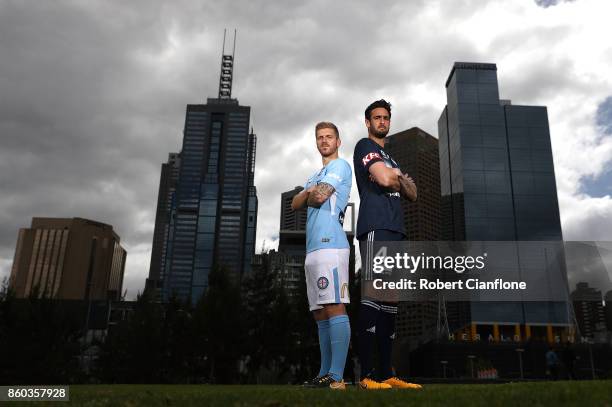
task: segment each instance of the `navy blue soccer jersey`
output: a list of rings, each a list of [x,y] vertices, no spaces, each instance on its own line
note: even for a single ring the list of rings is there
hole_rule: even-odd
[[[401,233],[405,235],[404,221],[400,193],[387,190],[370,179],[369,167],[377,162],[382,162],[389,168],[399,168],[398,164],[379,145],[369,138],[363,138],[356,144],[353,157],[355,176],[360,197],[359,213],[357,225],[357,239],[373,230],[384,229]]]

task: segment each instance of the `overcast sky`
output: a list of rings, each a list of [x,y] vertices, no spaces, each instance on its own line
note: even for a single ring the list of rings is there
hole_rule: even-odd
[[[320,163],[314,143],[313,128],[316,121],[331,120],[339,126],[343,142],[341,156],[350,160],[355,142],[366,134],[362,111],[372,100],[385,98],[393,104],[392,132],[417,126],[437,137],[437,120],[446,102],[444,84],[454,61],[497,63],[501,97],[517,104],[548,106],[550,126],[564,238],[568,240],[612,240],[612,30],[609,23],[612,1],[580,0],[569,2],[551,0],[359,1],[200,1],[180,2],[134,1],[0,1],[0,278],[9,275],[19,228],[28,227],[33,216],[85,217],[113,225],[128,253],[124,286],[132,298],[142,288],[148,272],[161,163],[181,146],[186,104],[201,103],[217,94],[223,28],[238,28],[233,95],[244,105],[251,106],[251,122],[258,137],[256,178],[259,200],[257,248],[277,246],[281,192],[301,184]],[[358,195],[354,186],[352,200]]]

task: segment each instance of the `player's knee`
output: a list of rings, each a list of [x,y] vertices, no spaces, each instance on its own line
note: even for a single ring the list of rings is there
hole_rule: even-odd
[[[345,315],[346,311],[345,307],[343,303],[339,303],[337,304],[327,304],[324,308],[329,319],[329,317],[331,317],[341,315]]]

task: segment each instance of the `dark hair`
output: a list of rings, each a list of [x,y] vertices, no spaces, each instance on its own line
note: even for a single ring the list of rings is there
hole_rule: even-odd
[[[316,124],[315,129],[315,136],[317,132],[317,131],[322,129],[329,128],[335,131],[337,139],[338,137],[339,139],[339,132],[337,126],[330,122],[320,122]]]
[[[365,113],[365,119],[370,120],[372,110],[376,109],[377,108],[384,108],[388,111],[389,115],[390,118],[391,116],[391,104],[383,99],[376,101],[372,103],[366,108]]]

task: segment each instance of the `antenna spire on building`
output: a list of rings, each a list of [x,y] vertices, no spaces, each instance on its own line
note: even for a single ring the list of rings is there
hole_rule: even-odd
[[[236,40],[236,28],[234,31],[234,41],[233,45],[232,54],[225,54],[226,29],[224,29],[224,34],[222,55],[221,60],[220,78],[219,87],[219,99],[231,99],[231,92],[233,76],[233,69],[234,59]]]

